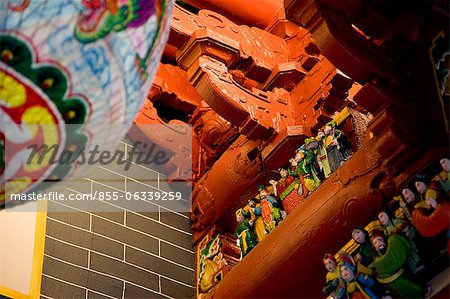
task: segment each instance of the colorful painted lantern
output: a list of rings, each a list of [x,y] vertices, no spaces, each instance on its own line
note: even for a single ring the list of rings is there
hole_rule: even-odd
[[[121,140],[131,125],[151,86],[168,34],[172,2],[167,0],[70,0],[62,1],[40,0],[7,0],[0,3],[0,112],[1,116],[0,171],[4,182],[0,191],[0,208],[4,205],[6,192],[21,193],[42,189],[42,182],[48,179],[57,181],[73,175],[81,168],[74,164],[67,165],[50,164],[45,159],[40,163],[24,163],[27,145],[58,145],[58,152],[88,150],[97,145],[111,149]]]

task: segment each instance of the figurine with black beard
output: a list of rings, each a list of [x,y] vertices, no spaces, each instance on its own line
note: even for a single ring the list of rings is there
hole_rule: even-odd
[[[392,234],[388,239],[386,244],[385,236],[380,232],[374,232],[371,238],[371,243],[377,255],[373,261],[376,272],[376,277],[378,281],[393,292],[399,297],[404,298],[423,298],[425,294],[425,290],[423,286],[409,279],[406,274],[404,269],[411,254],[411,247],[407,238],[399,234]]]

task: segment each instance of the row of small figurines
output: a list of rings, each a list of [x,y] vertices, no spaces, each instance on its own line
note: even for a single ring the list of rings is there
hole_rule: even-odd
[[[237,228],[235,232],[243,257],[260,241],[278,225],[300,202],[318,187],[322,181],[326,178],[351,156],[351,147],[345,134],[336,128],[336,123],[333,121],[328,123],[321,129],[316,137],[307,138],[302,146],[296,150],[295,156],[289,160],[290,168],[282,168],[277,171],[281,177],[277,180],[270,180],[268,186],[261,185],[258,189],[258,195],[251,199],[245,207],[236,211]]]
[[[414,180],[414,190],[406,188],[402,190],[402,194],[395,197],[402,215],[404,219],[396,218],[388,210],[379,212],[378,217],[379,228],[373,230],[371,234],[365,229],[357,226],[352,232],[352,239],[359,245],[353,257],[345,252],[339,255],[338,263],[334,255],[327,253],[322,260],[327,271],[326,281],[323,291],[326,295],[336,298],[377,298],[384,297],[423,298],[431,292],[431,286],[422,284],[415,279],[415,275],[424,269],[415,240],[417,230],[422,237],[433,237],[440,234],[448,233],[449,225],[450,159],[444,158],[439,161],[443,171],[431,178],[425,173],[417,174]]]
[[[352,153],[350,142],[343,132],[337,129],[334,120],[325,125],[324,129],[320,129],[317,136],[305,139],[304,144],[296,150],[294,157],[289,160],[290,166],[288,169],[279,169],[279,173],[281,177],[278,181],[272,180],[269,183],[273,186],[275,194],[279,196],[282,201],[284,198],[283,192],[288,185],[284,182],[288,177],[297,178],[297,183],[299,186],[297,190],[298,194],[306,197],[317,188],[324,179],[329,177],[339,166],[349,159]]]

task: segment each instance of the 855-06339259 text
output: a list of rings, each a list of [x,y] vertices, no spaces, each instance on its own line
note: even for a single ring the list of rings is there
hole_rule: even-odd
[[[181,192],[150,191],[132,192],[118,192],[112,191],[110,192],[96,191],[92,193],[75,193],[66,194],[59,192],[55,192],[42,193],[30,192],[32,193],[24,193],[10,194],[10,201],[29,201],[42,200],[65,201],[78,201],[101,200],[107,201],[124,200],[130,201],[134,200],[149,201],[168,201],[181,200],[182,196]]]

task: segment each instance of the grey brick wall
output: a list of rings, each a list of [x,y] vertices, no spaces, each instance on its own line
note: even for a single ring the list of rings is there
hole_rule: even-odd
[[[120,202],[99,202],[96,211],[86,208],[85,203],[49,202],[46,235],[43,273],[41,291],[41,298],[194,298],[194,254],[190,224],[187,213],[174,211],[157,203],[145,206],[145,210],[131,209]],[[125,172],[114,164],[96,168],[89,177],[71,184],[63,192],[68,194],[76,192],[91,193],[98,191],[116,191],[120,193],[147,190],[159,190],[168,191],[163,175],[152,169],[139,165],[133,164],[129,171]],[[130,145],[122,141],[119,148],[126,150]]]

